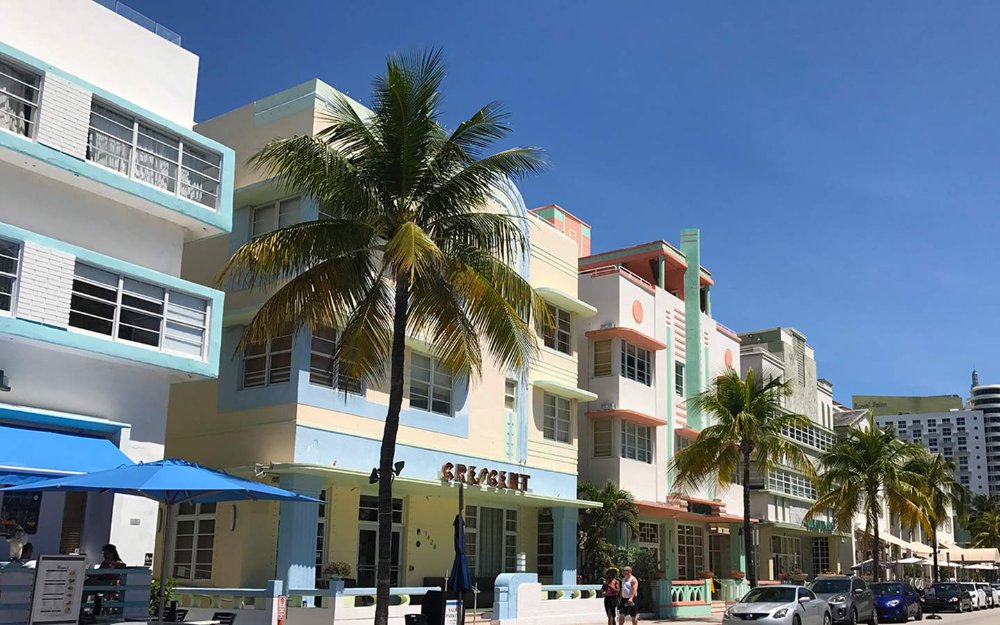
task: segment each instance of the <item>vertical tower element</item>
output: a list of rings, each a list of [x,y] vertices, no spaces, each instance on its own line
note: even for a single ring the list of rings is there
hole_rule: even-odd
[[[681,250],[686,259],[687,265],[684,277],[684,294],[686,325],[686,332],[685,336],[687,349],[685,372],[685,384],[688,398],[698,394],[702,391],[702,362],[703,358],[701,310],[700,265],[700,231],[696,229],[686,229],[681,232]],[[689,427],[700,431],[704,425],[702,415],[689,408],[687,418]]]

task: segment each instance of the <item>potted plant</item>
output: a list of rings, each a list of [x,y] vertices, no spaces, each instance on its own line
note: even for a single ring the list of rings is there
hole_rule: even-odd
[[[339,580],[349,578],[352,572],[352,568],[349,563],[342,561],[333,561],[326,564],[322,569],[322,576],[328,587],[328,585],[330,580],[335,579]]]
[[[731,575],[732,579],[738,580],[742,580],[745,578],[745,574],[743,571],[737,570],[732,570]]]
[[[660,580],[664,579],[665,575],[665,571],[661,569],[657,569],[654,575],[655,580]]]
[[[800,582],[805,581],[807,576],[800,568],[794,568],[789,575],[789,578],[796,582]]]
[[[709,570],[703,570],[699,572],[699,576],[704,579],[713,579],[715,576],[713,571]]]

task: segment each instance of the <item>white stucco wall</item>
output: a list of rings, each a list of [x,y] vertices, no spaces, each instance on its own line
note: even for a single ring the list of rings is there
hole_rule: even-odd
[[[35,57],[179,124],[190,128],[193,124],[194,107],[199,59],[196,55],[166,40],[91,0],[1,0],[0,5],[0,41]]]

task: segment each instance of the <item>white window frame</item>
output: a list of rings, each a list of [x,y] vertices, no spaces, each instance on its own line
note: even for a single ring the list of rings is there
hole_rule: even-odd
[[[115,301],[107,300],[93,295],[76,291],[71,285],[71,313],[111,322],[111,334],[106,334],[70,324],[68,330],[138,347],[204,361],[209,345],[209,332],[212,310],[211,299],[171,289],[160,284],[137,278],[86,262],[77,259],[72,282],[80,281],[107,290],[115,289]],[[157,333],[157,344],[153,345],[119,337],[119,330],[123,323],[121,319],[123,309],[159,319],[159,327],[155,330],[135,326],[143,332]],[[177,341],[197,345],[180,334],[170,333],[171,325],[201,332],[202,339],[197,355],[169,348],[164,342],[169,337]],[[114,307],[112,319],[108,319],[72,308],[72,301],[74,296]],[[81,265],[118,278],[115,285],[93,280],[79,274],[77,270]],[[162,301],[137,291],[129,291],[125,281],[131,281],[163,291]],[[160,305],[161,309],[159,313],[130,305],[123,301],[126,296]],[[202,311],[171,301],[172,294],[179,303],[186,297],[203,303],[206,310]],[[191,316],[203,316],[204,322],[200,325],[193,322]],[[187,316],[179,314],[187,311]]]
[[[209,504],[193,504],[195,512],[186,514],[178,513],[174,520],[171,562],[171,570],[175,579],[187,581],[200,581],[211,580],[214,573],[214,538],[217,533],[218,525],[217,516],[218,508],[216,503]],[[189,549],[178,549],[178,533],[180,522],[193,522],[192,547]],[[208,564],[209,570],[207,576],[197,574],[198,564],[197,560],[199,551],[211,553],[211,560]],[[178,551],[191,551],[191,563],[187,565],[176,563]],[[207,537],[212,537],[212,547],[200,547],[201,539]],[[202,532],[202,523],[206,521],[212,521],[212,532]],[[188,566],[188,572],[186,576],[178,574],[178,566]],[[211,512],[206,512],[202,509],[207,506],[211,506]]]
[[[599,377],[612,376],[614,372],[613,356],[614,352],[612,339],[602,339],[593,341],[593,377]],[[601,359],[599,362],[599,355]]]
[[[504,400],[505,410],[509,413],[517,414],[518,409],[518,388],[519,384],[518,380],[507,378],[505,379]]]
[[[659,562],[660,556],[660,524],[640,521],[639,524],[639,531],[637,537],[639,547],[653,554],[655,560]]]
[[[537,512],[537,570],[541,583],[552,583],[554,576],[554,557],[555,535],[554,522],[551,508],[540,508]]]
[[[20,132],[8,127],[6,121],[10,113],[0,114],[0,131],[6,132],[33,140],[37,134],[37,128],[40,111],[42,84],[42,74],[33,68],[28,67],[5,56],[0,56],[0,75],[27,87],[34,91],[33,100],[28,99],[11,93],[5,89],[0,88],[0,93],[7,98],[11,98],[22,104],[30,111],[31,115],[22,118],[25,124],[25,131]],[[26,75],[34,78],[34,84],[30,84],[13,75],[13,72],[21,72]],[[10,67],[10,73],[5,70],[4,66]]]
[[[651,386],[652,382],[652,355],[650,351],[623,340],[621,343],[621,354],[620,373],[622,377],[638,382],[647,386]]]
[[[781,469],[776,469],[768,472],[767,477],[767,490],[785,495],[813,500],[817,499],[817,491],[815,486],[807,476],[801,474]]]
[[[241,389],[249,389],[289,383],[292,377],[292,371],[294,367],[294,337],[290,332],[277,336],[266,342],[266,344],[258,343],[249,345],[243,354],[243,366],[241,374]],[[259,383],[247,384],[247,361],[263,359],[264,367],[261,371],[263,377]],[[287,367],[275,367],[273,363],[275,356],[284,356],[287,355],[289,363]],[[276,350],[274,342],[287,340],[287,347],[282,344]],[[261,350],[252,353],[252,349]]]
[[[688,574],[690,567],[692,576],[696,576],[704,569],[706,557],[705,536],[704,527],[679,523],[677,527],[677,553],[678,575],[683,577]]]
[[[404,568],[404,546],[406,538],[404,520],[405,522],[405,501],[401,498],[394,497],[392,501],[392,533],[399,533],[398,559],[399,563],[397,567],[390,567],[390,577],[394,571],[399,582],[403,580]],[[366,530],[375,532],[376,544],[378,540],[378,521],[361,520],[360,516],[363,510],[375,510],[377,518],[377,495],[361,495],[358,508],[358,531],[357,538],[358,552],[355,558],[355,574],[360,576],[359,566],[360,562],[360,532]],[[375,507],[361,505],[366,498],[375,504]],[[377,556],[375,561],[377,567]],[[396,520],[398,511],[398,521]]]
[[[20,242],[4,238],[0,238],[0,245],[9,245],[13,246],[13,257],[9,253],[4,253],[4,249],[0,248],[0,261],[9,261],[13,263],[13,272],[5,271],[0,264],[0,278],[10,279],[10,294],[3,294],[10,297],[9,306],[6,308],[0,307],[0,315],[4,316],[13,315],[16,310],[17,304],[18,284],[23,262],[23,246]]]
[[[335,357],[340,335],[339,331],[334,328],[319,328],[311,332],[309,381],[311,385],[335,389],[342,392],[363,396],[365,392],[364,386],[358,378],[353,378],[341,372]],[[316,359],[330,362],[329,368],[322,369],[316,366]]]
[[[674,394],[683,397],[685,396],[684,392],[685,386],[685,363],[680,361],[675,361],[674,365],[674,381],[673,386],[674,390]]]
[[[592,421],[592,457],[597,458],[608,458],[613,457],[614,445],[613,437],[614,431],[613,425],[614,421],[611,419],[596,419]],[[597,443],[601,437],[601,445]]]
[[[566,444],[572,444],[572,400],[550,393],[544,393],[543,400],[543,438],[548,440]]]
[[[504,526],[503,546],[504,556],[504,572],[515,572],[516,570],[518,528],[520,519],[519,510],[494,506],[465,505],[464,518],[466,522],[465,534],[467,551],[466,557],[471,576],[475,577],[478,563],[479,545],[480,534],[478,524],[480,507],[484,507],[502,510]]]
[[[570,356],[573,352],[572,345],[572,313],[566,310],[553,305],[549,303],[548,308],[549,313],[552,318],[552,324],[546,327],[543,336],[544,345],[548,348]]]
[[[621,457],[628,459],[651,464],[653,459],[652,446],[653,431],[651,427],[628,421],[622,421],[622,434]]]
[[[249,228],[250,240],[282,228],[301,222],[301,196],[293,196],[272,202],[251,207],[249,211],[250,223]],[[265,218],[258,216],[269,210],[273,210],[273,216],[268,224],[264,224]],[[262,228],[258,231],[258,223],[263,224]]]
[[[432,356],[414,351],[410,356],[409,379],[409,398],[410,408],[444,416],[454,417],[455,400],[454,391],[454,375],[442,366],[440,362]],[[435,399],[435,391],[443,391],[447,393],[447,411],[435,409],[435,403],[443,400]],[[417,379],[414,375],[419,363],[424,362],[428,363],[426,367],[420,366],[420,370],[429,372],[427,380]],[[417,405],[421,399],[427,403],[423,406]],[[420,388],[426,388],[421,393]],[[446,380],[447,384],[441,383]]]

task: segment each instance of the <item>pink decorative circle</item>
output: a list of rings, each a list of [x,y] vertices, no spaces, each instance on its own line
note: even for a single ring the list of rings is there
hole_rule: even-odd
[[[632,306],[632,314],[634,319],[636,323],[641,323],[643,319],[644,313],[642,305],[639,300],[634,300]]]
[[[733,367],[733,355],[731,350],[727,348],[724,353],[724,360],[726,367]]]

